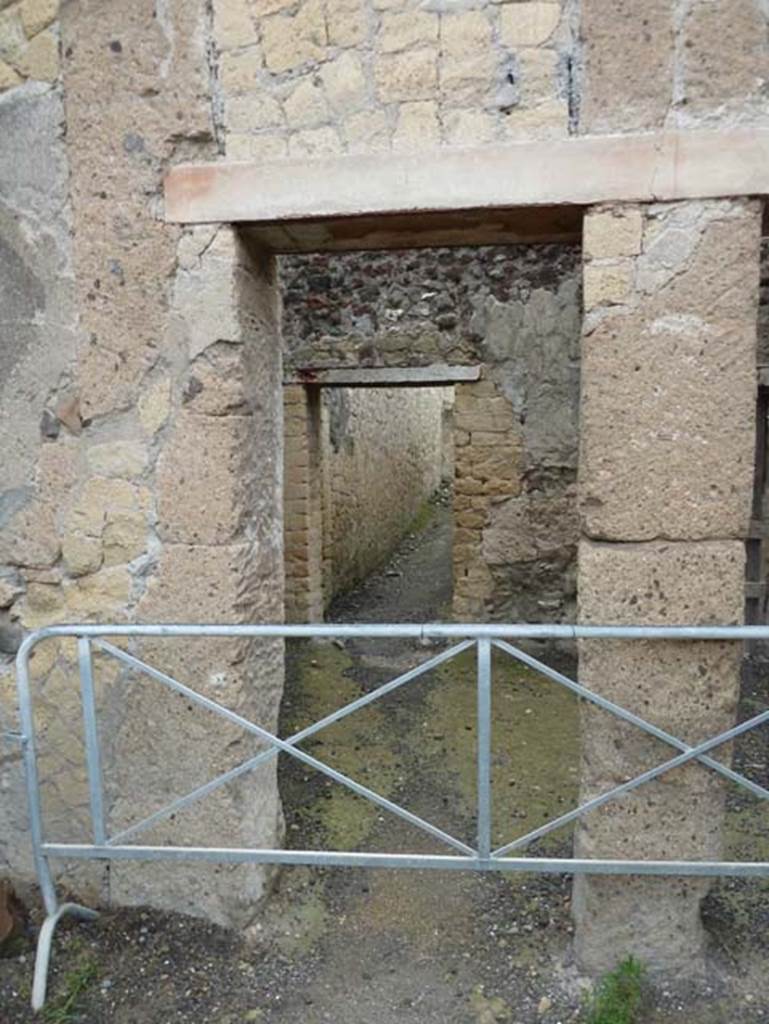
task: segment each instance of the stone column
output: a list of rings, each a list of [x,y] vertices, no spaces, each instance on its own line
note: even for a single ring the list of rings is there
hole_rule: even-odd
[[[320,388],[300,385],[288,385],[283,390],[284,414],[284,520],[286,611],[286,621],[303,623],[323,621],[323,581],[322,490],[320,440]]]
[[[750,514],[754,449],[755,362],[760,220],[759,204],[742,199],[591,209],[585,219],[585,316],[583,332],[580,478],[579,618],[583,624],[735,624],[743,621],[745,545]],[[580,675],[584,683],[693,745],[733,724],[738,695],[741,647],[734,643],[593,642],[580,646]],[[690,975],[701,969],[704,938],[699,909],[708,881],[693,879],[595,878],[577,878],[574,895],[577,957],[583,969],[596,974],[631,953],[655,969]],[[697,766],[686,766],[587,816],[576,831],[577,857],[714,859],[721,855],[725,789],[718,777]],[[594,708],[583,711],[582,796],[583,801],[670,757],[672,749]]]

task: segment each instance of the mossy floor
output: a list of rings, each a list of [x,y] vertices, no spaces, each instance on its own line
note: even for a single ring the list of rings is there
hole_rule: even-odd
[[[473,842],[476,795],[476,684],[474,651],[467,651],[305,742],[308,752],[466,841]],[[577,706],[572,695],[501,653],[493,656],[492,801],[495,843],[501,844],[540,825],[573,804],[577,796]],[[285,762],[282,783],[291,844],[344,850],[388,848],[392,825],[379,808],[341,786],[313,776],[303,765]],[[285,703],[284,730],[290,734],[365,693],[435,652],[398,652],[395,640],[392,662],[377,654],[373,667],[361,653],[352,654],[331,644],[303,646],[289,657],[291,692]],[[564,847],[564,838],[556,835],[540,845],[549,852]]]
[[[585,984],[575,969],[571,954],[570,881],[548,875],[295,868],[278,873],[274,890],[246,937],[177,915],[142,910],[109,912],[92,925],[65,923],[58,934],[51,981],[51,1011],[64,1007],[73,983],[88,967],[88,982],[63,1020],[93,1024],[239,1024],[248,1020],[269,1024],[560,1024],[583,1020]],[[305,750],[472,845],[475,841],[476,678],[473,652],[469,651],[306,741]],[[493,654],[492,796],[495,843],[503,844],[575,805],[577,798],[578,708],[571,694],[500,653]],[[658,989],[638,1024],[769,1024],[769,884],[726,880],[715,888],[706,906],[713,943],[713,974],[697,987]],[[282,754],[279,771],[290,848],[447,852],[437,840]],[[290,644],[280,734],[288,735],[439,652],[441,648],[381,640]],[[351,621],[414,621],[445,618],[449,589],[450,511],[439,508],[420,536],[410,537],[390,565],[337,605],[333,618]],[[729,850],[736,859],[769,859],[769,826],[753,797],[729,797]],[[28,1006],[31,948],[12,960],[0,960],[0,1021],[4,1024],[33,1024]],[[758,734],[736,749],[736,765],[765,784],[766,754]],[[570,830],[565,828],[529,848],[532,855],[570,856]],[[762,703],[766,685],[760,673],[745,695],[748,702]]]

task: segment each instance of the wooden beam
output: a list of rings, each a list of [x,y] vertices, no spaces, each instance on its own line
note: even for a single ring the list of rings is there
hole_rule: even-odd
[[[284,384],[301,384],[328,387],[336,386],[353,387],[420,387],[449,385],[461,382],[476,381],[480,379],[480,367],[438,364],[421,367],[345,367],[328,369],[320,368],[302,368],[289,371],[284,380]]]
[[[582,207],[610,201],[651,201],[769,194],[769,131],[736,129],[731,131],[664,132],[640,135],[590,136],[414,154],[376,154],[258,164],[228,163],[178,166],[170,171],[165,182],[166,220],[179,223],[227,222],[251,225],[276,251],[362,247],[365,237],[386,231],[386,245],[435,245],[462,226],[451,218],[460,213],[467,217],[465,244],[515,231],[526,208],[545,211],[560,207]],[[379,218],[398,217],[388,228]],[[365,227],[348,222],[368,218]],[[500,210],[509,212],[500,222]]]
[[[442,246],[554,243],[580,244],[584,208],[577,206],[554,207],[522,207],[494,210],[367,215],[319,220],[245,225],[241,229],[259,245],[277,254],[303,252],[408,249]]]

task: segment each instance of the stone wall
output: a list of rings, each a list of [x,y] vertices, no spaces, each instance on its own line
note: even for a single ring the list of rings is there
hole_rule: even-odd
[[[575,486],[578,434],[580,288],[575,247],[521,246],[285,258],[280,262],[284,299],[284,331],[288,366],[411,366],[441,363],[483,365],[484,380],[456,386],[455,474],[454,614],[461,619],[540,621],[574,617],[577,526]]]
[[[23,0],[16,2],[5,0],[0,11],[0,91],[12,89],[27,81],[51,83],[57,80],[59,73],[59,47],[58,16],[59,0]]]
[[[272,259],[252,251],[226,226],[183,231],[162,222],[161,188],[164,169],[175,159],[212,156],[216,149],[205,3],[124,3],[84,2],[65,5],[60,22],[41,31],[61,42],[61,65],[43,81],[13,85],[0,99],[4,141],[0,169],[3,324],[0,424],[5,455],[0,503],[0,693],[6,718],[16,717],[12,657],[23,630],[61,621],[245,621],[278,619],[282,616],[281,441],[281,368],[279,302]],[[105,761],[108,828],[118,830],[249,753],[254,745],[218,719],[196,724],[182,701],[163,698],[154,682],[130,680],[102,658],[95,664]],[[31,661],[41,752],[43,800],[51,833],[66,841],[90,836],[72,645],[46,642]],[[66,875],[85,898],[154,903],[232,923],[248,920],[267,879],[263,868],[153,868],[120,864]],[[270,726],[276,719],[283,670],[280,650],[227,643],[207,646],[144,644],[137,649],[149,660]],[[215,835],[237,845],[279,842],[280,820],[273,764],[254,785],[220,791],[205,813],[181,815],[146,834],[149,841],[207,842]],[[25,881],[32,872],[18,752],[3,750],[0,810],[0,868]],[[35,5],[26,1],[0,13],[0,56],[24,70],[7,49],[9,26],[30,24]]]
[[[585,291],[580,476],[579,614],[585,624],[740,624],[744,613],[745,545],[753,495],[760,206],[752,200],[609,207],[592,211],[585,220]],[[741,644],[589,641],[580,646],[580,676],[585,684],[693,746],[734,723],[742,653]],[[618,949],[638,956],[655,968],[692,976],[702,974],[705,937],[698,908],[710,884],[707,879],[614,879],[580,876],[575,884],[576,948],[582,966],[594,973],[615,964]],[[713,860],[721,856],[725,785],[713,774],[691,764],[593,812],[579,823],[575,851],[582,857]],[[671,756],[656,741],[592,708],[583,709],[582,799],[590,799]]]
[[[282,609],[279,313],[272,265],[225,229],[183,230],[163,223],[161,182],[168,165],[223,156],[253,159],[456,146],[583,133],[768,123],[766,0],[499,2],[483,0],[71,0],[59,11],[54,0],[0,0],[0,251],[3,342],[0,348],[0,440],[4,454],[0,517],[0,696],[8,717],[15,711],[11,658],[23,629],[66,619],[200,618],[233,621],[278,618]],[[588,219],[582,515],[584,618],[733,619],[750,459],[755,333],[753,279],[758,216],[750,204],[693,203],[597,211]],[[433,288],[444,253],[428,265],[394,253],[398,265],[320,261],[332,285],[312,287],[319,317],[339,291],[340,322],[305,334],[319,357],[397,365],[405,359],[484,363],[485,377],[465,399],[494,408],[494,430],[517,477],[501,475],[491,459],[466,492],[467,590],[461,613],[524,618],[568,616],[573,590],[565,587],[577,533],[571,512],[576,463],[579,285],[574,251],[527,249],[482,256],[477,278],[470,255],[450,288]],[[238,750],[225,730],[200,730],[194,764],[183,756],[191,719],[170,707],[153,732],[138,736],[116,700],[124,682],[100,662],[100,694],[114,737],[108,761],[133,750],[148,774],[109,781],[109,813],[117,825],[144,806],[145,790],[162,799]],[[698,886],[612,886],[604,880],[579,889],[578,943],[584,962],[596,965],[607,952],[608,920],[635,923],[637,935],[657,935],[656,960],[682,931],[698,949]],[[85,823],[85,803],[67,646],[48,645],[32,663],[45,743],[61,757],[43,772],[46,807],[61,828]],[[122,866],[104,883],[118,899],[148,899],[228,921],[244,920],[265,880],[261,870],[168,872]],[[279,652],[256,659],[251,649],[212,649],[206,658],[145,648],[172,669],[197,672],[211,693],[223,686],[235,704],[273,720],[282,683]],[[217,809],[210,834],[270,843],[280,833],[274,779],[268,776],[246,801],[232,793]],[[0,762],[1,865],[23,879],[31,876],[17,751]],[[727,650],[719,699],[699,718],[701,691],[718,672],[715,660],[692,682],[696,654],[681,655],[665,682],[704,729],[729,717],[734,697],[733,667]],[[535,565],[549,565],[543,607],[529,608],[515,599]],[[579,843],[610,852],[628,829],[621,813],[610,832],[605,817]],[[619,578],[667,595],[628,611]],[[609,691],[633,698],[617,657],[599,673]],[[670,909],[667,940],[640,910],[656,900]],[[705,569],[723,582],[718,592],[688,600]],[[135,686],[131,698],[145,715],[151,692]],[[104,882],[99,869],[74,880],[81,889]],[[689,849],[673,820],[669,849]],[[585,789],[598,784],[586,745]],[[702,804],[717,817],[718,795],[706,788]],[[472,576],[480,549],[488,572]],[[585,653],[587,679],[598,663]]]
[[[420,510],[441,483],[443,455],[443,422],[444,388],[341,388],[325,389],[321,425],[324,525],[324,597],[326,605],[337,594],[346,591],[381,565],[409,529]]]
[[[335,596],[355,586],[385,561],[414,523],[425,503],[437,489],[446,471],[447,449],[453,448],[452,425],[444,410],[453,408],[452,388],[324,388],[289,385],[284,389],[285,423],[284,477],[286,577],[286,616],[288,621],[318,621]]]
[[[482,0],[470,5],[449,0],[305,0],[219,1],[214,6],[214,33],[219,52],[219,80],[222,97],[225,152],[233,159],[265,159],[470,145],[513,138],[566,136],[569,129],[574,44],[570,5],[557,2],[504,3]]]

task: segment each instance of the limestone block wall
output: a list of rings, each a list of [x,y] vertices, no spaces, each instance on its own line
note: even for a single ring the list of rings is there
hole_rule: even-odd
[[[4,455],[0,499],[0,698],[5,719],[14,724],[16,707],[12,658],[23,630],[64,621],[244,621],[280,619],[282,612],[282,436],[280,318],[274,263],[246,246],[227,226],[184,231],[162,222],[162,176],[174,159],[213,156],[217,129],[206,37],[208,18],[205,3],[170,2],[159,11],[151,1],[67,3],[54,23],[55,6],[23,1],[0,11],[3,147],[0,156],[0,288],[3,310],[0,356],[0,438]],[[196,721],[181,701],[164,698],[153,682],[127,678],[101,657],[96,664],[110,830],[120,829],[247,755],[253,745],[218,720]],[[89,835],[72,644],[42,644],[32,663],[41,750],[43,798],[50,835],[72,841]],[[227,871],[118,865],[67,873],[67,883],[85,898],[154,903],[236,924],[250,919],[267,877],[259,867]],[[269,725],[275,722],[282,681],[281,649],[228,643],[198,647],[155,643],[136,647],[149,660]],[[182,815],[147,834],[148,841],[272,843],[280,840],[280,817],[273,766],[248,787],[221,791],[204,813]],[[18,749],[4,747],[0,759],[0,872],[30,881],[32,872]],[[30,70],[28,82],[9,81],[6,64],[25,74],[22,57],[36,46],[34,11],[44,20],[41,36],[62,41],[50,76]],[[19,46],[9,51],[9,31]]]
[[[321,426],[324,538],[323,536],[324,600],[327,605],[335,595],[352,587],[383,563],[412,525],[419,511],[441,482],[443,463],[443,420],[444,388],[341,388],[324,389]]]
[[[218,50],[225,153],[232,159],[265,159],[393,150],[415,150],[445,145],[462,146],[512,138],[565,136],[569,130],[575,46],[570,3],[536,2],[502,4],[488,0],[466,5],[443,0],[266,0],[218,0],[214,5],[214,36]]]
[[[287,365],[296,367],[361,365],[412,366],[447,363],[483,366],[483,381],[455,386],[455,478],[454,614],[461,619],[549,620],[574,617],[577,522],[575,486],[578,434],[580,286],[577,249],[569,247],[525,246],[286,258],[281,260]]]
[[[580,486],[579,616],[583,623],[737,624],[743,620],[745,544],[752,505],[756,386],[755,365],[759,270],[760,205],[752,200],[609,207],[590,212],[585,223],[585,314],[583,342]],[[693,745],[718,733],[734,722],[739,686],[740,644],[591,641],[580,646],[580,674],[584,683]],[[708,880],[578,878],[575,884],[576,949],[584,968],[602,971],[616,961],[617,950],[638,955],[654,968],[692,975],[702,972],[705,939],[699,912]],[[720,856],[725,786],[710,773],[688,766],[586,816],[578,828],[575,849],[580,856],[713,859]],[[582,799],[601,793],[666,758],[659,744],[592,708],[583,710]]]
[[[59,43],[58,18],[59,0],[22,0],[18,2],[3,3],[0,12],[0,92],[17,87],[26,81],[52,83],[57,80],[59,73]]]
[[[316,386],[289,385],[284,388],[284,463],[286,611],[287,621],[319,621],[335,596],[353,587],[382,564],[412,526],[425,503],[436,490],[446,471],[447,449],[453,449],[453,430],[445,409],[454,407],[452,388],[320,388]]]
[[[285,617],[288,622],[307,622],[322,621],[324,608],[324,561],[323,480],[321,458],[321,421],[320,388],[288,384],[283,390],[284,414],[284,553],[285,575]]]

